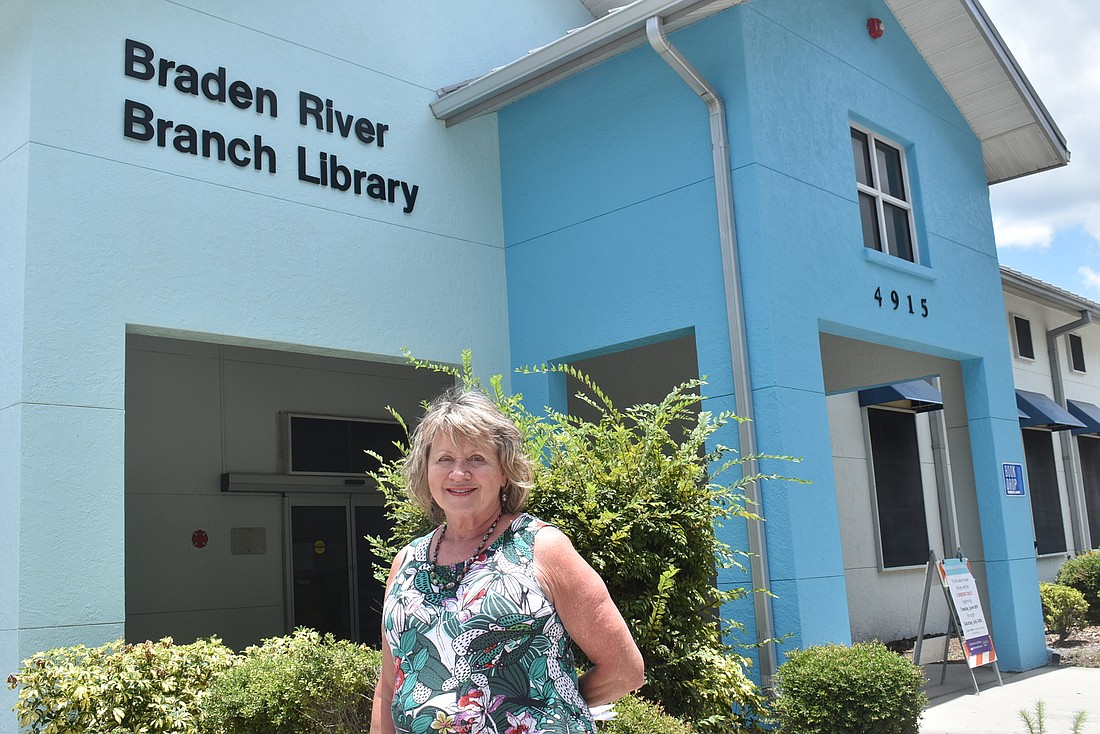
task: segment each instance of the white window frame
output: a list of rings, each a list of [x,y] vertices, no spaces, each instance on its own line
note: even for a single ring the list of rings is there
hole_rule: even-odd
[[[872,180],[875,186],[869,186],[858,181],[858,174],[856,177],[857,191],[872,196],[875,202],[879,238],[879,242],[884,249],[880,252],[905,260],[899,253],[890,251],[889,239],[887,233],[884,203],[888,203],[908,212],[909,234],[913,257],[912,262],[922,264],[921,249],[918,243],[913,205],[911,200],[913,195],[908,169],[908,165],[905,147],[862,126],[850,121],[849,125],[851,130],[855,130],[867,136]],[[881,188],[874,188],[881,185],[875,145],[880,143],[899,152],[903,188],[911,201],[899,199],[887,193]]]

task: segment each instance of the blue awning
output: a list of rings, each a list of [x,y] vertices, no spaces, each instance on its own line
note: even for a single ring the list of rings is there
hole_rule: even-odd
[[[1100,407],[1088,402],[1072,400],[1067,399],[1067,404],[1068,412],[1083,423],[1086,427],[1072,430],[1072,434],[1100,433]]]
[[[1027,414],[1028,418],[1020,418],[1020,427],[1038,427],[1047,428],[1053,431],[1065,430],[1077,428],[1085,428],[1085,424],[1080,421],[1048,397],[1040,393],[1021,390],[1016,390],[1018,408]]]
[[[859,403],[861,407],[873,405],[886,405],[908,409],[918,413],[942,409],[943,405],[942,394],[925,380],[915,380],[906,382],[894,383],[880,387],[864,389],[859,391]]]

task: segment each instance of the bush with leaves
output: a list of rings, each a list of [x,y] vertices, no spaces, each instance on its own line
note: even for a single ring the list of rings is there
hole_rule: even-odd
[[[205,711],[211,731],[227,734],[297,734],[303,732],[350,734],[367,731],[370,726],[374,690],[381,668],[381,655],[379,650],[307,629],[298,629],[292,635],[263,640],[261,645],[247,648],[239,665],[219,677],[212,687]]]
[[[1084,627],[1089,606],[1083,594],[1077,589],[1059,584],[1047,583],[1040,583],[1039,588],[1044,618],[1048,630],[1058,636],[1058,642],[1063,642],[1075,631]]]
[[[877,643],[856,643],[851,647],[836,645],[814,646],[790,653],[777,671],[775,711],[783,732],[790,734],[918,734],[921,714],[928,700],[923,690],[924,674],[912,661]]]
[[[720,591],[713,582],[719,569],[737,566],[741,554],[717,539],[714,527],[728,521],[758,521],[743,493],[747,483],[763,477],[724,478],[742,459],[715,440],[720,431],[738,420],[733,414],[701,411],[700,381],[691,381],[674,388],[660,403],[637,405],[621,411],[588,377],[565,365],[538,369],[568,374],[585,386],[580,396],[599,412],[599,421],[592,422],[554,411],[537,416],[526,409],[520,395],[505,396],[500,375],[493,377],[487,390],[474,374],[466,351],[461,370],[412,359],[413,365],[452,374],[464,387],[486,391],[521,429],[537,471],[527,510],[560,528],[602,577],[638,643],[646,663],[647,683],[640,693],[705,732],[727,732],[746,725],[767,708],[762,695],[743,670],[750,662],[722,641],[734,623],[719,624],[719,607],[751,592],[742,588]],[[373,475],[387,498],[387,513],[395,528],[391,538],[371,538],[375,553],[390,560],[402,546],[431,529],[431,524],[406,496],[399,461],[384,465]],[[379,566],[379,578],[384,578],[388,568]]]
[[[1089,605],[1089,610],[1087,616],[1088,621],[1093,624],[1100,624],[1100,550],[1093,550],[1065,561],[1057,573],[1055,579],[1056,583],[1074,588],[1082,593]]]
[[[693,728],[688,724],[666,713],[661,706],[629,694],[614,704],[615,718],[599,724],[598,729],[601,734],[692,734]]]
[[[24,661],[21,670],[8,678],[9,688],[19,689],[15,710],[21,727],[36,734],[100,734],[143,731],[147,734],[197,734],[202,731],[202,708],[213,680],[236,663],[236,656],[216,638],[176,646],[169,637],[155,643],[127,644],[119,640],[94,649],[80,645],[49,650]]]

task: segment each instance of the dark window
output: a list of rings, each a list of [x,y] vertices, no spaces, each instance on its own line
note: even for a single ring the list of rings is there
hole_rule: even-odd
[[[1070,355],[1070,362],[1073,370],[1082,373],[1086,372],[1085,360],[1082,340],[1080,336],[1076,334],[1068,334],[1068,343]]]
[[[1013,318],[1015,330],[1017,356],[1029,359],[1034,359],[1034,352],[1030,324],[1030,320],[1015,315]]]
[[[1026,429],[1022,431],[1036,542],[1036,552],[1040,555],[1064,552],[1066,548],[1064,527],[1051,431]]]
[[[1083,480],[1086,510],[1092,548],[1100,547],[1100,438],[1082,435],[1077,437]]]
[[[388,459],[397,458],[401,451],[393,445],[395,441],[406,442],[405,430],[396,423],[391,422],[310,416],[289,415],[289,440],[290,473],[348,474],[361,475],[378,467],[378,461],[364,451],[369,449]]]
[[[915,417],[911,412],[869,408],[867,412],[870,438],[883,568],[907,567],[925,564],[929,556],[929,546]]]
[[[902,149],[879,138],[873,133],[852,127],[850,131],[857,184],[859,206],[864,246],[913,262],[918,262],[914,239],[912,203],[907,180],[905,157]]]

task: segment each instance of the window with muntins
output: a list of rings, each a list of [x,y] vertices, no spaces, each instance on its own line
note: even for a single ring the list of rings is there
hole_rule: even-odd
[[[1015,315],[1013,318],[1016,348],[1017,356],[1026,359],[1034,359],[1034,351],[1030,324],[1029,320]]]
[[[912,412],[868,407],[867,416],[875,490],[875,497],[882,565],[884,569],[917,566],[927,563],[930,551],[916,425],[916,415]]]
[[[1068,334],[1068,342],[1070,361],[1071,366],[1074,371],[1082,373],[1086,373],[1085,359],[1082,338],[1076,334]]]
[[[860,215],[865,247],[883,252],[911,262],[918,262],[912,206],[905,156],[903,149],[866,130],[852,126],[851,131],[852,148],[856,173]]]

